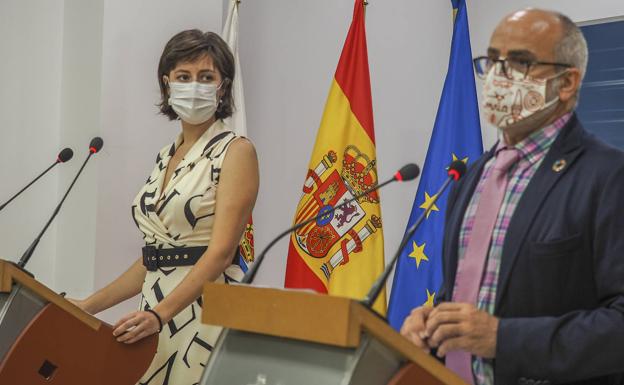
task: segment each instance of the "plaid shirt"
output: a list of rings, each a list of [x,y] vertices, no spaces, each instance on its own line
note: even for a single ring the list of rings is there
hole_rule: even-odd
[[[571,117],[570,112],[557,120],[552,124],[532,134],[514,146],[521,153],[519,161],[508,170],[509,180],[493,231],[492,239],[487,258],[485,270],[479,291],[477,304],[478,308],[493,315],[494,309],[501,257],[506,234],[510,222],[518,203],[531,179],[539,167],[550,147],[563,127]],[[459,237],[458,261],[461,261],[465,254],[475,220],[476,211],[485,181],[491,173],[496,157],[492,157],[485,165],[482,175],[465,213]],[[472,367],[476,385],[492,385],[494,381],[492,360],[473,357]],[[507,146],[500,141],[496,153]]]

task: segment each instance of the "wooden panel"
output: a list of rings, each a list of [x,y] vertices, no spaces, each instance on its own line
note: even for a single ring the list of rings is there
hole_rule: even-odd
[[[435,377],[424,369],[424,368],[414,363],[409,363],[402,367],[393,377],[387,385],[436,385],[440,384],[439,379]]]
[[[112,334],[112,326],[103,323],[101,328],[95,331],[54,304],[48,304],[31,322],[18,338],[0,365],[0,384],[23,385],[82,385],[86,384],[97,385],[123,384],[131,385],[136,383],[147,369],[155,355],[158,339],[158,335],[153,335],[133,344],[128,345],[117,342]],[[47,361],[49,378],[45,376]]]
[[[359,343],[359,333],[349,333],[350,300],[346,298],[323,296],[308,292],[261,288],[239,285],[229,285],[209,283],[204,288],[204,309],[202,322],[250,332],[272,335],[345,347],[356,347]]]
[[[100,326],[101,321],[95,317],[85,312],[27,274],[9,261],[0,260],[0,293],[10,293],[14,284],[21,284],[35,294],[46,301],[53,303],[79,320],[87,325],[94,330],[98,330]]]

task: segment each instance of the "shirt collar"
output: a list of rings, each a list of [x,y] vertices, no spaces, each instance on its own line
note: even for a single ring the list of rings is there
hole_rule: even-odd
[[[571,118],[572,113],[568,112],[554,121],[553,123],[541,129],[536,131],[518,143],[514,146],[520,153],[522,158],[527,160],[532,164],[538,161],[548,150],[555,140],[561,130]],[[498,145],[496,151],[497,152],[504,148],[508,147],[502,139]]]

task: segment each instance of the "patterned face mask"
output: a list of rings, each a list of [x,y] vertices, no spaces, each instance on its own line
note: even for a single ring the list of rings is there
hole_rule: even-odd
[[[558,96],[546,102],[547,81],[563,75],[561,73],[549,78],[538,79],[527,76],[523,73],[512,68],[508,69],[510,78],[505,75],[500,65],[497,65],[488,72],[483,89],[483,98],[482,107],[488,122],[502,129],[506,128],[530,116],[551,106],[559,101]]]
[[[205,122],[213,116],[217,108],[217,90],[221,87],[214,84],[206,84],[195,82],[185,83],[169,82],[170,92],[168,103],[182,120],[191,124],[200,124]]]

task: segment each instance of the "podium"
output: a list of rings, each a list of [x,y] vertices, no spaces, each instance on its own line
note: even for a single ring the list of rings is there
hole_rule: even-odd
[[[463,381],[437,360],[416,347],[395,331],[382,319],[356,301],[347,298],[316,294],[309,292],[210,283],[205,286],[203,296],[205,304],[202,319],[204,323],[224,327],[200,380],[199,385],[352,385],[412,384],[427,385],[466,385]]]
[[[0,259],[0,384],[15,385],[82,385],[86,384],[105,385],[134,385],[147,369],[155,354],[158,340],[157,335],[153,335],[134,344],[129,345],[118,343],[112,335],[112,327],[83,311],[33,278],[12,263]]]

